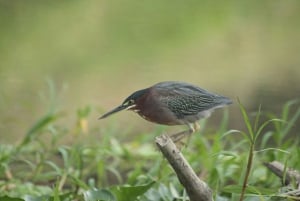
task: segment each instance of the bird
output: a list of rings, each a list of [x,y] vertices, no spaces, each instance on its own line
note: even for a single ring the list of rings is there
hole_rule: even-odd
[[[147,88],[136,91],[126,98],[122,103],[122,104],[101,116],[99,119],[103,119],[113,114],[123,110],[129,110],[134,112],[143,118],[151,122],[164,125],[187,125],[189,129],[172,135],[170,136],[174,142],[180,141],[185,135],[194,133],[200,129],[200,126],[198,120],[209,117],[214,110],[229,105],[233,103],[231,99],[208,91],[190,83],[179,81],[163,81]]]

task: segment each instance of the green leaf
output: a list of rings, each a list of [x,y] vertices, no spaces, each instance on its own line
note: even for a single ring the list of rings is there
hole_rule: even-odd
[[[60,201],[59,196],[59,183],[61,183],[57,180],[56,184],[53,191],[53,201]]]
[[[176,198],[180,197],[179,193],[175,187],[171,182],[169,185],[169,189],[171,193],[171,195],[175,198]]]
[[[172,197],[171,193],[166,185],[162,184],[161,184],[158,189],[158,192],[161,198],[163,198],[163,200],[169,201],[173,200],[173,195]]]
[[[63,159],[64,165],[65,168],[69,167],[70,158],[69,155],[69,148],[65,146],[61,146],[63,147],[59,147],[58,150],[61,155]]]
[[[92,189],[94,190],[89,190],[83,193],[84,197],[84,201],[117,201],[116,197],[108,190],[104,189]]]
[[[293,116],[288,122],[287,126],[283,129],[282,134],[282,136],[286,136],[286,135],[291,129],[295,124],[296,126],[296,121],[299,119],[300,115],[300,109],[299,107]]]
[[[88,189],[89,187],[85,182],[76,177],[72,175],[69,176],[73,179],[73,180],[76,185],[79,186],[84,189]]]
[[[119,186],[113,187],[111,188],[112,192],[114,192],[116,196],[118,201],[128,201],[128,200],[132,201],[136,200],[139,196],[143,195],[144,193],[148,191],[148,189],[156,182],[154,181],[153,181],[149,183],[144,185],[134,186]]]
[[[288,121],[289,112],[291,107],[296,104],[299,103],[300,100],[296,99],[294,100],[288,101],[284,106],[282,112],[282,119]]]
[[[283,120],[279,119],[271,119],[267,121],[262,124],[258,129],[255,135],[254,140],[255,142],[257,138],[258,138],[262,131],[269,123],[274,122],[283,122]]]
[[[220,133],[222,133],[227,130],[227,128],[229,120],[229,115],[228,108],[225,108],[223,113],[223,117],[220,125],[218,131]]]
[[[71,200],[72,196],[72,193],[67,193],[59,195],[57,193],[60,193],[58,192],[56,193],[55,194],[57,195],[51,196],[47,195],[39,196],[25,195],[25,201],[52,201],[59,200],[57,201]]]
[[[17,198],[7,197],[9,196],[4,196],[2,197],[1,195],[0,200],[3,201],[24,201],[24,199]]]
[[[87,105],[89,106],[85,106],[84,108],[81,108],[77,110],[77,114],[79,118],[84,118],[88,117],[89,113],[90,115],[91,110],[91,106]]]
[[[222,138],[226,137],[228,135],[233,134],[237,134],[235,133],[240,134],[241,134],[241,131],[232,129],[222,134],[221,137]]]
[[[59,116],[57,115],[58,114],[48,113],[36,122],[29,130],[24,138],[22,142],[19,146],[19,148],[27,144],[33,140],[38,136],[38,132],[40,131],[50,123],[54,121]]]
[[[254,137],[254,133],[252,128],[251,123],[248,116],[246,111],[244,107],[241,103],[239,99],[238,100],[239,106],[242,113],[243,118],[247,128],[250,136],[247,136],[249,139],[253,144]]]
[[[228,156],[233,156],[231,157],[235,158],[239,157],[238,153],[233,151],[220,151],[220,152],[213,154],[212,153],[212,157],[219,156],[219,155]]]
[[[268,189],[266,188],[256,187],[248,185],[245,192],[246,194],[261,195],[269,195],[267,196],[274,195],[276,193],[276,189],[274,190]],[[242,186],[236,185],[229,185],[225,187],[224,187],[223,191],[225,192],[239,194],[242,192]]]
[[[63,171],[62,170],[57,164],[51,161],[45,161],[45,165],[46,164],[53,168],[57,175],[61,175]]]
[[[261,115],[261,105],[260,103],[257,114],[256,115],[254,126],[254,132],[256,132],[258,127],[259,120]]]
[[[264,146],[265,148],[267,144],[272,136],[273,136],[274,132],[273,131],[269,131],[265,133],[264,133],[262,137],[262,139],[260,144],[261,150]]]
[[[26,135],[23,140],[18,147],[18,150],[23,146],[36,139],[42,129],[55,120],[59,117],[58,113],[55,113],[54,111],[56,95],[55,87],[54,83],[51,79],[47,79],[47,83],[49,88],[49,97],[46,98],[46,100],[50,100],[50,102],[49,111],[43,116],[30,128],[26,134]]]
[[[231,148],[234,149],[247,142],[248,144],[249,142],[249,136],[247,135],[248,134],[242,131],[236,130],[231,129],[233,130],[230,130],[221,135],[221,139],[229,135],[234,134],[241,134],[243,136],[244,140],[242,140],[237,143],[235,143],[234,147]]]

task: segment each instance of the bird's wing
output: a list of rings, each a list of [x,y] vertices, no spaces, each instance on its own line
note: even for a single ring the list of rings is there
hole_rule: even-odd
[[[213,97],[209,96],[203,96],[192,95],[188,96],[172,96],[165,99],[165,103],[167,104],[169,109],[174,113],[175,113],[178,118],[182,118],[186,115],[195,115],[203,111],[208,110],[216,106]]]
[[[210,93],[205,90],[195,86],[191,85],[184,85],[175,85],[167,91],[165,93],[161,93],[160,99],[163,103],[167,105],[170,110],[179,118],[182,118],[187,115],[195,115],[203,111],[211,109],[219,105],[221,105],[219,101],[220,96]],[[162,89],[166,90],[166,88]]]

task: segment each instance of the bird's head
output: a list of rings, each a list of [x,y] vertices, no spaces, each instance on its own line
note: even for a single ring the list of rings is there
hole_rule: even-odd
[[[110,111],[106,113],[100,117],[98,118],[101,119],[105,118],[117,112],[124,110],[135,110],[138,105],[139,101],[144,96],[148,89],[147,87],[147,89],[143,89],[135,92],[125,99],[122,104]]]

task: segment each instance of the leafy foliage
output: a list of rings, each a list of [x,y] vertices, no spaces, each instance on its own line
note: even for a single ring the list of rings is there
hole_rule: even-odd
[[[49,112],[35,123],[18,145],[10,145],[0,144],[0,200],[9,201],[38,201],[47,200],[60,201],[79,200],[92,201],[96,200],[111,201],[135,200],[140,201],[157,201],[188,200],[185,190],[181,186],[167,163],[145,135],[141,135],[126,142],[122,142],[112,133],[102,133],[102,139],[96,139],[92,132],[97,132],[97,129],[89,128],[87,119],[92,109],[88,106],[78,110],[77,122],[87,122],[85,123],[75,123],[74,127],[68,128],[61,127],[59,120],[64,117],[55,112]],[[276,160],[280,161],[291,167],[299,169],[299,160],[300,154],[298,133],[291,133],[292,128],[300,116],[299,102],[292,101],[283,106],[282,114],[279,118],[270,113],[263,113],[260,107],[254,118],[248,114],[240,103],[240,108],[246,127],[247,131],[227,130],[229,112],[225,111],[220,127],[215,133],[205,133],[206,121],[201,121],[203,135],[195,134],[194,139],[182,152],[200,177],[204,179],[214,191],[215,200],[238,200],[243,191],[245,200],[292,200],[290,195],[281,192],[282,186],[280,180],[266,169],[261,163]],[[69,136],[73,136],[71,143],[65,143]],[[86,138],[91,139],[89,143],[85,142]],[[292,111],[290,107],[298,107]],[[268,119],[262,121],[263,117]]]

